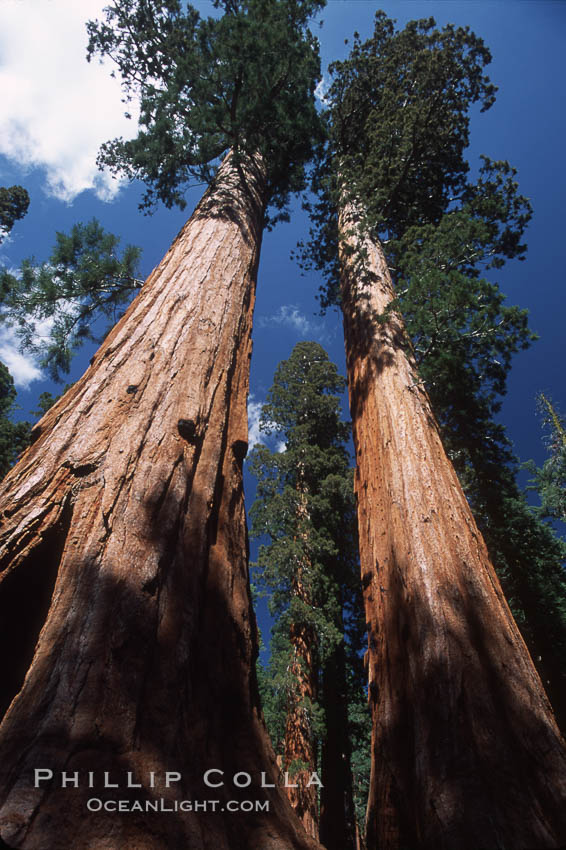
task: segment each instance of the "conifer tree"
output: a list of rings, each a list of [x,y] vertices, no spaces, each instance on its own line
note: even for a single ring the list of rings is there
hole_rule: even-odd
[[[289,359],[280,363],[261,413],[260,428],[278,441],[278,451],[259,444],[253,451],[250,469],[258,478],[257,498],[251,510],[252,534],[270,539],[258,552],[257,585],[270,591],[270,610],[275,617],[268,684],[263,689],[269,700],[272,733],[285,770],[298,787],[290,792],[292,803],[313,835],[320,832],[320,840],[328,850],[347,850],[354,847],[355,834],[348,707],[352,677],[356,679],[355,658],[360,649],[357,618],[361,601],[355,527],[355,510],[346,442],[350,428],[341,420],[339,394],[346,385],[322,347],[314,342],[297,343]],[[310,776],[318,767],[320,757],[321,782],[319,815],[316,785],[309,785]],[[358,703],[364,693],[358,682]]]
[[[344,317],[350,399],[357,464],[356,478],[361,565],[369,633],[370,697],[373,719],[372,774],[367,820],[368,846],[426,848],[558,847],[565,839],[566,756],[546,696],[505,601],[479,531],[440,439],[429,398],[418,371],[417,359],[435,349],[438,365],[450,366],[466,346],[476,343],[476,355],[469,363],[467,376],[473,384],[482,355],[489,383],[499,381],[493,354],[499,350],[505,359],[530,341],[524,313],[504,307],[499,292],[479,275],[482,264],[495,268],[523,252],[522,233],[529,216],[528,204],[518,194],[509,165],[485,159],[475,183],[468,181],[464,151],[468,143],[469,104],[490,108],[495,90],[482,70],[491,57],[482,42],[467,29],[450,26],[437,30],[432,19],[409,23],[400,33],[382,12],[377,14],[374,37],[363,44],[357,37],[349,60],[334,65],[334,83],[329,93],[331,124],[329,155],[319,172],[329,200],[314,211],[323,234],[314,247],[315,262],[329,271],[328,297],[340,299]],[[407,292],[394,292],[389,265],[397,272],[396,261],[403,262]],[[413,346],[400,311],[406,305],[417,314]],[[454,374],[466,375],[462,357]],[[442,371],[432,378],[442,387]],[[482,401],[482,385],[472,399]]]
[[[62,374],[69,371],[71,358],[75,350],[86,341],[102,341],[94,332],[94,325],[102,319],[113,326],[120,317],[125,307],[144,282],[139,279],[138,265],[141,249],[129,245],[119,254],[119,238],[103,229],[97,220],[93,219],[86,224],[75,224],[69,234],[57,232],[55,246],[48,261],[38,264],[32,257],[23,261],[17,274],[6,269],[0,270],[0,321],[16,328],[23,350],[39,355],[40,364],[48,368],[52,379],[58,380]],[[50,320],[51,328],[47,339],[38,341],[36,327],[46,320]]]
[[[278,771],[261,717],[255,676],[256,630],[249,589],[241,468],[247,445],[246,400],[251,349],[250,336],[261,235],[266,222],[283,214],[287,194],[302,184],[304,166],[320,124],[313,101],[319,66],[316,42],[307,29],[308,17],[322,5],[322,0],[217,0],[221,17],[203,19],[192,6],[172,0],[118,0],[107,7],[105,21],[90,24],[90,51],[110,56],[116,63],[127,96],[139,97],[141,109],[138,137],[106,144],[101,158],[113,168],[147,181],[146,202],[184,203],[182,187],[195,178],[209,181],[208,190],[163,260],[98,351],[85,375],[50,409],[32,433],[33,444],[2,484],[0,503],[4,520],[0,537],[0,609],[3,614],[2,651],[8,665],[3,678],[0,779],[0,832],[5,842],[35,847],[167,848],[273,850],[314,847],[277,783]],[[83,784],[71,792],[56,781],[34,787],[33,769],[40,764],[53,771],[110,772],[138,777],[143,790],[126,789],[124,795],[143,804],[124,819],[103,811],[85,819],[84,806],[94,792]],[[215,791],[220,804],[254,797],[264,808],[251,814],[178,810],[161,818],[143,806],[155,799],[204,799],[203,775],[208,768],[224,770],[224,784]],[[244,771],[252,777],[252,788],[234,787],[231,777]],[[165,770],[181,774],[177,789],[164,786]]]
[[[15,462],[18,456],[28,444],[30,426],[28,422],[13,422],[12,415],[15,405],[16,391],[13,378],[4,363],[0,362],[0,478],[4,477]]]
[[[0,244],[11,231],[15,222],[23,217],[27,212],[30,201],[28,192],[21,186],[15,185],[9,188],[7,187],[0,187]]]
[[[539,470],[532,463],[528,466],[535,475],[531,486],[538,491],[541,501],[540,513],[555,520],[566,521],[566,426],[563,418],[547,394],[541,393],[539,397],[539,403],[544,427],[547,432],[546,438],[549,456]]]

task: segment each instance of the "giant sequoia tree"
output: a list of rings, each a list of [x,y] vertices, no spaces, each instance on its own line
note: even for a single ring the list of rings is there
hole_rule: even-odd
[[[299,185],[318,121],[312,97],[318,70],[316,44],[306,29],[308,15],[321,5],[317,0],[224,0],[222,17],[204,20],[178,0],[118,0],[106,11],[106,22],[90,24],[91,48],[115,59],[127,93],[141,98],[140,131],[134,141],[110,143],[101,156],[115,168],[147,180],[148,198],[183,204],[182,184],[195,177],[210,180],[210,187],[165,257],[93,359],[90,369],[33,429],[34,443],[3,483],[0,498],[2,653],[3,658],[0,787],[0,834],[8,844],[27,847],[192,848],[279,850],[312,846],[277,782],[277,771],[260,713],[254,673],[257,640],[249,592],[241,468],[247,445],[246,399],[251,348],[250,335],[260,243],[268,205],[281,210],[289,190]],[[87,798],[117,794],[102,787],[104,770],[121,784],[119,796],[140,805],[125,817],[108,812],[84,813]],[[146,804],[213,797],[219,800],[217,812],[182,809],[158,816]],[[225,800],[259,799],[264,809],[250,814],[224,813]],[[223,770],[225,784],[211,792],[202,782],[208,768]],[[252,788],[233,787],[232,776],[240,771],[252,776]],[[78,788],[61,788],[61,771],[78,774]],[[34,783],[35,768],[53,771],[53,782]],[[168,789],[165,771],[180,773],[180,781]],[[127,772],[142,788],[124,788]]]
[[[498,221],[513,222],[513,201],[525,210],[524,199],[516,195],[512,171],[501,163],[498,181],[474,187],[473,202],[477,213],[470,217],[465,210],[454,210],[435,225],[421,225],[409,228],[401,239],[388,243],[389,262],[394,268],[397,298],[412,343],[416,367],[428,393],[442,435],[443,445],[455,468],[482,534],[510,605],[543,682],[562,732],[566,731],[566,599],[565,546],[550,526],[530,509],[517,483],[518,462],[501,423],[496,420],[514,352],[529,345],[534,336],[527,326],[526,311],[507,305],[497,284],[481,276],[482,269],[498,266],[503,258],[493,238],[493,225]]]
[[[291,791],[292,804],[328,850],[352,850],[355,834],[348,710],[354,675],[351,662],[360,652],[361,635],[357,629],[361,602],[350,461],[345,445],[350,427],[341,419],[339,393],[346,385],[320,344],[312,342],[297,343],[288,360],[280,362],[260,420],[262,429],[284,442],[284,451],[272,451],[266,446],[255,447],[250,468],[258,478],[258,495],[250,512],[253,534],[267,536],[270,542],[260,547],[257,568],[257,585],[270,590],[270,610],[275,617],[269,671],[263,690],[267,698],[272,736],[284,767],[298,787]],[[309,779],[320,763],[321,783],[319,808],[317,788]]]
[[[507,357],[529,339],[520,312],[507,311],[477,271],[483,265],[495,267],[522,252],[521,236],[529,211],[517,192],[508,165],[486,160],[475,185],[469,182],[463,153],[468,141],[468,105],[478,101],[484,110],[493,103],[494,89],[482,71],[490,56],[482,42],[467,30],[450,27],[437,31],[432,20],[411,23],[400,33],[382,13],[377,14],[374,38],[363,44],[357,38],[350,59],[334,66],[335,80],[330,92],[332,127],[329,159],[321,170],[336,215],[319,207],[324,237],[315,248],[317,262],[328,267],[342,305],[356,458],[360,553],[369,635],[370,700],[373,714],[373,766],[367,822],[368,844],[382,848],[558,848],[566,839],[566,755],[546,695],[505,600],[473,516],[443,445],[399,307],[383,245],[391,263],[405,236],[421,258],[436,239],[426,266],[430,279],[413,272],[405,280],[432,284],[420,307],[434,327],[421,338],[434,347],[443,333],[436,294],[440,277],[444,296],[457,296],[445,313],[464,318],[457,332],[479,340],[486,330]],[[469,325],[466,304],[471,299],[486,306]],[[337,245],[341,262],[332,264]]]

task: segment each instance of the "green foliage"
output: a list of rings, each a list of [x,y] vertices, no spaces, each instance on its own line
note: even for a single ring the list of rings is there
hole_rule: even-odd
[[[323,306],[339,301],[337,208],[352,200],[361,212],[363,230],[398,238],[411,226],[438,222],[447,209],[466,192],[468,165],[463,155],[469,139],[469,106],[478,102],[484,111],[494,103],[495,88],[482,71],[492,58],[481,40],[466,28],[449,25],[439,30],[432,18],[409,22],[404,29],[396,32],[394,22],[381,11],[376,14],[374,36],[362,43],[357,33],[349,59],[330,65],[333,81],[327,95],[328,142],[319,159],[313,186],[319,195],[319,202],[310,206],[314,226],[311,241],[302,259],[324,270],[328,279],[321,298]]]
[[[534,474],[530,489],[534,489],[538,492],[541,502],[540,512],[543,516],[557,520],[566,521],[566,426],[563,418],[552,402],[545,394],[541,393],[538,400],[544,426],[547,432],[547,443],[549,456],[541,468],[537,468],[532,461],[526,467]]]
[[[355,810],[355,816],[359,831],[363,836],[369,790],[371,767],[371,720],[365,691],[360,691],[360,681],[362,670],[353,680],[354,689],[350,689],[348,705],[348,722],[351,753],[350,757],[353,787],[353,799]]]
[[[250,454],[250,470],[258,477],[257,498],[250,512],[252,534],[256,536],[269,535],[270,545],[260,547],[258,584],[271,589],[270,606],[273,614],[279,616],[291,607],[294,619],[308,619],[319,637],[319,650],[324,657],[342,637],[332,625],[334,617],[327,617],[328,608],[338,604],[329,590],[346,576],[328,567],[335,558],[344,574],[350,573],[356,561],[352,522],[353,506],[348,454],[345,447],[349,427],[340,419],[340,402],[336,393],[344,390],[344,380],[317,343],[299,343],[288,360],[280,364],[261,414],[260,427],[263,432],[285,441],[285,452],[274,452],[263,445],[256,446]],[[309,605],[291,596],[298,563],[304,566],[301,579]],[[347,545],[348,558],[339,551],[342,543]]]
[[[413,226],[388,246],[399,297],[389,306],[402,311],[420,373],[429,388],[435,387],[435,395],[447,417],[451,406],[483,405],[486,413],[495,413],[499,407],[498,396],[504,394],[512,354],[527,347],[537,337],[529,330],[526,310],[505,304],[505,298],[496,284],[481,276],[482,271],[500,267],[507,258],[523,255],[525,247],[520,240],[530,216],[530,207],[525,198],[517,195],[513,170],[505,163],[493,163],[485,159],[478,183],[467,188],[462,205],[447,212],[438,223]]]
[[[88,56],[110,56],[115,62],[127,100],[140,97],[139,135],[129,142],[119,138],[103,145],[98,162],[115,172],[145,181],[147,190],[142,207],[150,209],[157,200],[185,208],[184,190],[191,180],[210,182],[220,158],[231,148],[237,156],[262,152],[268,167],[270,201],[277,210],[284,208],[288,193],[303,186],[304,163],[310,158],[313,140],[321,137],[321,124],[314,103],[314,91],[319,75],[318,44],[307,28],[309,18],[324,5],[325,0],[215,0],[214,5],[224,13],[218,18],[201,18],[195,8],[178,0],[116,0],[106,8],[106,22],[90,22]]]
[[[363,44],[356,34],[350,58],[332,65],[333,83],[328,94],[331,105],[331,138],[337,173],[351,195],[363,208],[368,218],[394,233],[408,225],[439,220],[452,196],[462,191],[467,167],[463,155],[468,143],[469,105],[478,102],[485,111],[494,101],[495,88],[482,71],[491,58],[483,42],[468,29],[450,25],[437,29],[433,18],[409,22],[403,30],[395,32],[394,23],[381,11],[376,13],[374,35]]]
[[[16,402],[16,391],[13,379],[6,366],[0,361],[0,480],[4,477],[16,462],[23,451],[29,446],[33,424],[27,421],[13,421],[14,412],[19,408]],[[58,401],[61,396],[54,396],[48,392],[42,392],[36,402],[37,410],[31,411],[34,416],[41,417]],[[64,392],[72,385],[68,384],[64,387]]]
[[[0,295],[2,306],[1,320],[16,327],[23,350],[40,353],[42,365],[48,368],[52,378],[57,381],[62,373],[68,373],[73,352],[87,340],[99,340],[100,334],[95,334],[95,324],[101,320],[107,320],[102,333],[120,317],[122,310],[143,283],[137,278],[140,249],[129,245],[118,254],[119,238],[105,231],[94,218],[86,225],[78,224],[73,227],[70,234],[57,233],[55,248],[48,262],[37,265],[33,259],[24,260],[18,275],[0,270]],[[43,325],[46,331],[44,340],[39,336]]]
[[[28,209],[30,200],[27,191],[21,186],[16,185],[9,188],[4,187],[0,187],[0,244],[8,233],[10,232],[16,220],[21,219],[26,213]]]
[[[11,417],[15,409],[16,390],[13,379],[5,365],[0,361],[0,478],[4,477],[15,462],[19,454],[27,447],[31,428],[29,422],[13,422]]]
[[[35,415],[41,418],[52,407],[73,384],[66,384],[61,395],[53,396],[51,392],[45,391],[40,394],[36,402],[37,410],[31,412]]]

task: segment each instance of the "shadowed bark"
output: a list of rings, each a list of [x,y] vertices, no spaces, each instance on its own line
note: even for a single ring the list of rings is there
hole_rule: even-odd
[[[354,850],[355,824],[351,762],[351,752],[349,738],[345,643],[341,642],[334,650],[324,666],[322,688],[322,698],[325,714],[325,735],[321,749],[321,771],[324,784],[320,794],[320,829],[319,838],[327,850]]]
[[[258,642],[249,591],[242,466],[247,446],[247,403],[251,326],[264,211],[265,175],[260,158],[238,166],[228,156],[213,185],[125,315],[100,348],[87,372],[44,417],[35,431],[36,441],[1,485],[0,598],[2,657],[8,668],[1,681],[4,715],[0,728],[0,834],[10,846],[36,850],[73,847],[82,850],[150,850],[181,847],[193,850],[286,850],[318,847],[304,833],[280,787],[261,789],[261,778],[275,785],[278,772],[260,712],[254,669]],[[145,801],[219,800],[217,812],[87,812],[86,801],[92,798]],[[270,811],[227,814],[221,810],[228,800],[267,801]],[[207,769],[224,770],[224,787],[206,788],[202,776]],[[79,772],[79,788],[61,788],[61,772]],[[34,788],[34,769],[52,769],[55,778]],[[252,785],[234,788],[233,774],[250,773]],[[166,788],[164,771],[179,772],[181,780]],[[103,770],[120,789],[103,789]],[[128,770],[141,789],[124,788]],[[88,771],[94,771],[94,788],[87,787]]]
[[[369,692],[373,718],[372,773],[367,818],[367,846],[381,850],[528,850],[559,847],[566,842],[566,755],[547,697],[504,598],[481,537],[453,469],[443,449],[427,395],[418,380],[400,315],[383,313],[395,294],[380,244],[357,233],[355,208],[346,206],[341,215],[342,298],[350,398],[357,466],[356,476],[361,566],[369,635]]]

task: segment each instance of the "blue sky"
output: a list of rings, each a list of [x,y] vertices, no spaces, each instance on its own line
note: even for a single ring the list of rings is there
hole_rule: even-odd
[[[97,172],[94,162],[100,142],[134,129],[123,117],[118,86],[107,69],[85,61],[84,19],[100,15],[102,0],[4,0],[0,5],[0,185],[24,184],[32,197],[29,214],[14,227],[11,239],[0,247],[0,262],[10,268],[32,254],[39,260],[47,259],[57,230],[68,231],[73,223],[97,217],[106,229],[143,248],[142,265],[144,276],[157,264],[186,218],[185,213],[160,209],[150,218],[137,211],[141,187],[121,185]],[[497,276],[509,301],[530,309],[532,327],[542,338],[528,351],[516,356],[502,416],[520,458],[542,461],[545,453],[535,407],[535,393],[544,389],[566,412],[564,308],[564,215],[566,114],[560,104],[566,77],[563,59],[566,29],[566,2],[541,0],[402,0],[380,4],[401,25],[411,18],[434,16],[439,24],[468,25],[484,39],[494,57],[488,73],[499,88],[497,103],[488,114],[474,115],[469,156],[473,166],[482,152],[495,159],[507,159],[518,168],[521,191],[531,198],[535,213],[528,234],[529,252],[525,263],[512,263]],[[290,222],[265,235],[259,277],[251,387],[252,412],[256,412],[270,385],[275,368],[299,339],[317,339],[344,372],[342,325],[336,312],[320,318],[315,296],[321,281],[314,273],[303,277],[289,254],[306,232],[308,221],[296,201]],[[357,29],[363,38],[371,35],[373,16],[380,5],[369,0],[330,0],[318,28],[324,69],[332,59],[345,57],[349,48],[343,43]],[[20,389],[18,401],[27,416],[41,390],[59,391],[41,376],[34,362],[18,360],[5,334],[0,339],[0,358],[8,360]],[[70,380],[76,379],[85,369],[93,350],[87,350],[75,360]],[[213,12],[211,2],[196,2],[203,13]],[[188,195],[190,209],[198,200],[201,189]]]

